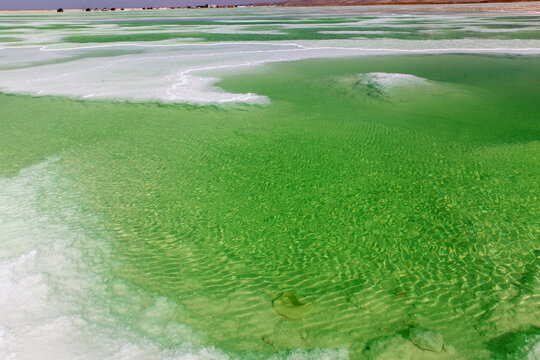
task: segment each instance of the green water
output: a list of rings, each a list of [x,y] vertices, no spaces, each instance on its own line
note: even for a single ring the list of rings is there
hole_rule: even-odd
[[[351,38],[351,34],[341,34],[334,28],[318,28],[316,29],[299,29],[289,30],[282,34],[213,34],[202,32],[168,33],[144,33],[121,35],[107,35],[95,36],[89,35],[65,37],[67,42],[80,43],[98,43],[121,42],[146,41],[158,41],[172,39],[195,39],[214,42],[225,41],[250,41],[293,40],[307,39],[312,40],[330,40],[347,39]],[[457,39],[466,39],[474,36],[479,38],[504,40],[513,39],[538,39],[540,36],[540,31],[514,31],[508,34],[502,33],[487,33],[481,34],[471,31],[461,31],[447,32],[440,34],[422,33],[412,30],[400,31],[392,34],[392,38],[396,39],[413,40],[434,40]],[[359,34],[362,38],[375,39],[383,39],[388,38],[388,34],[368,34]],[[385,31],[378,28],[354,28],[346,29],[352,31]],[[326,30],[336,31],[335,34],[328,33],[322,34],[318,32]]]
[[[0,176],[13,176],[21,169],[53,155],[60,156],[61,176],[70,180],[70,192],[85,213],[98,214],[113,251],[114,261],[106,266],[108,278],[135,289],[143,289],[149,297],[164,296],[179,308],[166,314],[167,321],[185,324],[201,334],[201,345],[217,347],[235,358],[262,358],[283,350],[346,347],[351,358],[372,358],[374,339],[406,333],[410,327],[421,326],[441,333],[450,350],[440,353],[407,348],[413,359],[520,359],[524,338],[540,334],[539,240],[540,57],[530,56],[430,55],[347,58],[339,60],[310,60],[269,65],[240,75],[226,77],[217,85],[229,92],[251,92],[270,97],[270,105],[199,106],[72,100],[59,98],[1,95]],[[128,308],[112,283],[112,316],[168,349],[180,342],[134,321],[145,308]],[[414,84],[388,89],[361,80],[357,75],[372,72],[411,74],[428,80],[426,84]],[[292,321],[275,312],[271,303],[283,293],[293,293],[301,303],[311,304],[311,310]]]

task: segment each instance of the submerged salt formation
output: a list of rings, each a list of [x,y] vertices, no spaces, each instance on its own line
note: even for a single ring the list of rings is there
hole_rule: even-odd
[[[422,349],[437,352],[443,351],[444,341],[443,337],[441,334],[431,330],[418,327],[410,329],[409,338],[413,344],[417,346]]]
[[[293,320],[298,320],[308,316],[313,312],[314,308],[314,303],[303,303],[298,299],[296,294],[292,292],[288,291],[279,295],[279,296],[272,300],[272,306],[275,311],[280,315],[288,319]]]
[[[378,337],[370,341],[366,346],[363,352],[367,360],[443,360],[458,359],[461,357],[457,356],[452,346],[445,347],[443,338],[441,334],[428,329],[418,327],[410,328],[408,338],[404,337],[401,332],[387,336]]]
[[[391,336],[385,336],[377,338],[371,341],[366,347],[364,354],[368,360],[411,360],[411,355],[414,351],[414,346],[407,340],[400,335],[396,334]]]

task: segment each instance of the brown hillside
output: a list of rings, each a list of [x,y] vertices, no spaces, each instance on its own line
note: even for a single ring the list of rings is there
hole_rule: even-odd
[[[531,4],[531,9],[536,8],[533,10],[538,11],[539,6],[537,0],[285,0],[287,1],[277,3],[283,6],[345,6],[368,5],[410,5],[415,4],[422,5],[445,4],[463,4],[486,3],[514,3],[528,1],[535,1],[537,4]],[[527,7],[525,3],[522,7]]]

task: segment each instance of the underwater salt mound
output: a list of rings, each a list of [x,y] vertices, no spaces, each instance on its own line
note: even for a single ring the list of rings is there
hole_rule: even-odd
[[[383,99],[389,100],[392,95],[393,90],[405,88],[414,88],[429,87],[430,91],[434,91],[436,83],[430,81],[426,79],[410,74],[375,72],[370,73],[363,73],[325,79],[325,87],[336,89],[337,93],[336,96],[341,97],[355,99],[359,101],[364,101],[368,99],[380,100]]]
[[[422,349],[436,352],[440,352],[443,350],[444,342],[443,336],[439,333],[428,329],[418,328],[419,327],[410,329],[409,337],[412,343]]]
[[[284,292],[272,301],[272,305],[275,311],[280,315],[288,319],[293,320],[298,320],[308,316],[312,313],[314,309],[314,305],[311,303],[305,303],[301,302],[293,292]]]
[[[415,349],[412,343],[411,343],[401,336],[396,334],[392,336],[384,336],[371,341],[364,352],[365,358],[371,360],[411,360]]]
[[[431,83],[426,79],[409,74],[396,73],[372,72],[373,73],[359,74],[357,77],[359,83],[366,85],[374,85],[379,87],[381,91],[385,92],[395,88],[411,85],[430,85]]]
[[[411,328],[408,339],[398,333],[391,335],[378,337],[370,341],[366,346],[363,352],[364,358],[370,360],[449,360],[459,358],[456,354],[455,349],[451,346],[445,345],[441,334],[431,330],[422,328]]]

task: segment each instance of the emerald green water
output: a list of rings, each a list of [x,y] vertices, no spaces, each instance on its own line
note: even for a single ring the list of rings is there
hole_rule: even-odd
[[[61,98],[1,95],[0,175],[13,178],[20,169],[58,155],[57,172],[70,183],[68,198],[74,199],[83,212],[98,215],[99,226],[82,225],[87,233],[105,236],[112,249],[112,259],[93,258],[103,269],[111,296],[110,316],[165,349],[175,349],[183,340],[165,335],[164,328],[144,324],[144,308],[159,296],[176,305],[160,316],[165,324],[185,324],[199,334],[200,346],[214,346],[234,358],[265,358],[286,349],[347,348],[351,359],[376,358],[373,339],[404,333],[416,325],[442,333],[449,350],[439,354],[414,347],[389,348],[385,358],[440,359],[522,359],[525,340],[540,335],[538,256],[540,121],[540,60],[539,56],[419,55],[413,56],[360,57],[335,60],[307,60],[274,64],[225,78],[217,84],[227,92],[265,94],[272,102],[267,105],[195,106],[105,101],[80,101]],[[292,321],[275,312],[271,303],[283,293],[294,293],[302,303],[310,303],[313,310]],[[372,72],[413,75],[428,80],[387,89],[358,75]],[[128,305],[125,287],[146,293],[137,306]]]
[[[215,42],[220,41],[245,41],[298,40],[302,39],[317,40],[326,40],[347,39],[351,38],[351,34],[341,34],[334,28],[315,28],[313,29],[299,29],[289,30],[282,34],[215,34],[203,32],[163,33],[144,33],[120,35],[87,35],[66,37],[66,41],[76,43],[100,43],[119,42],[142,41],[156,41],[172,39],[196,39]],[[392,38],[398,39],[415,40],[435,40],[458,39],[466,39],[471,37],[489,39],[538,39],[540,36],[540,31],[513,31],[509,34],[501,33],[485,33],[479,34],[473,31],[450,31],[439,34],[427,33],[418,32],[415,28],[394,32]],[[362,28],[353,27],[346,29],[350,31],[364,31],[369,33],[361,34],[362,37],[372,39],[383,39],[388,38],[388,34],[383,33],[377,34],[370,34],[369,31],[380,31],[384,32],[384,28]],[[322,34],[318,32],[326,30],[330,32]]]

